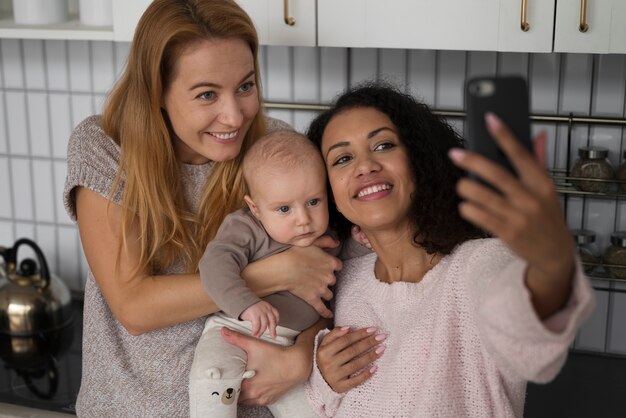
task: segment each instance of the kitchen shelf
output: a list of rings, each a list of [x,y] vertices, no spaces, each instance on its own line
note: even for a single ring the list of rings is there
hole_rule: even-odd
[[[29,39],[52,39],[75,40],[101,40],[110,41],[114,39],[113,26],[107,26],[99,27],[82,25],[77,15],[70,15],[69,20],[63,23],[46,25],[31,25],[15,24],[12,13],[0,14],[0,38]]]

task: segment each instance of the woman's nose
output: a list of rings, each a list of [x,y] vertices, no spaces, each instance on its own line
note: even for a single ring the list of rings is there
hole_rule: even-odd
[[[243,115],[241,109],[237,100],[235,97],[222,97],[220,110],[218,121],[223,124],[228,126],[237,128],[241,126],[243,118]]]
[[[381,165],[374,159],[370,157],[363,158],[358,162],[357,169],[357,174],[358,176],[362,175],[366,175],[375,172],[380,171]]]

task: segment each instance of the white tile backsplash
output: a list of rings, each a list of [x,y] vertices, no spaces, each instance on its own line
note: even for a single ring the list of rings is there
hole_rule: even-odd
[[[71,46],[68,49],[69,66],[70,90],[73,92],[92,92],[92,76],[91,72],[93,68],[90,62],[90,49],[89,47],[90,41],[70,41]],[[104,65],[107,63],[97,63],[100,65]]]
[[[528,77],[529,69],[529,60],[530,54],[524,53],[509,52],[500,54],[500,58],[498,64],[498,73],[501,75]]]
[[[71,220],[66,212],[63,201],[63,194],[65,182],[65,178],[67,173],[67,162],[55,160],[53,163],[54,196],[55,197],[54,201],[56,209],[57,223],[63,225],[73,225],[73,221]]]
[[[266,76],[267,81],[264,92],[266,99],[270,101],[285,102],[291,101],[293,97],[293,72],[289,70],[292,68],[292,56],[291,52],[292,48],[280,46],[269,48],[266,51],[268,63],[271,69]]]
[[[10,162],[8,157],[4,156],[0,156],[0,196],[4,196],[6,198],[0,199],[0,219],[9,219],[13,217],[13,210],[12,199],[8,197],[12,196],[11,187]],[[7,243],[0,240],[0,245],[6,245]]]
[[[7,154],[8,152],[7,146],[8,146],[7,142],[8,132],[8,127],[6,123],[5,112],[6,109],[5,104],[5,95],[3,91],[0,91],[0,154]]]
[[[23,43],[24,68],[25,78],[25,84],[28,89],[46,89],[46,69],[44,63],[44,55],[43,40],[24,40]]]
[[[560,54],[531,54],[529,73],[529,94],[531,112],[545,114],[556,114],[558,110],[559,86]]]
[[[467,79],[475,77],[493,76],[497,73],[498,67],[498,54],[494,52],[477,52],[468,54],[467,63],[467,72],[466,77]]]
[[[326,103],[330,102],[338,93],[348,87],[348,53],[346,49],[340,48],[326,48],[320,48],[320,98],[321,102]]]
[[[116,75],[116,70],[114,60],[114,48],[112,42],[94,41],[91,43],[92,61],[91,65],[92,67],[93,91],[99,93],[107,93],[114,83]]]
[[[22,221],[34,221],[33,192],[33,183],[31,173],[31,160],[24,158],[12,158],[11,165],[12,195],[11,196],[14,206],[14,210],[15,218]]]
[[[462,51],[438,51],[436,87],[435,107],[444,109],[459,110],[463,110],[464,91],[467,53]]]
[[[14,234],[14,229],[15,223],[7,221],[0,219],[0,245],[5,245],[3,246],[10,245],[15,241]]]
[[[371,48],[356,48],[349,51],[349,70],[348,74],[349,78],[349,83],[352,85],[364,80],[376,79],[378,76],[378,70],[379,50]]]
[[[607,331],[606,327],[608,307],[609,292],[603,291],[595,291],[596,301],[596,307],[590,316],[580,329],[575,342],[575,348],[586,350],[602,352],[605,350],[605,342]]]
[[[95,113],[95,108],[93,99],[92,95],[84,94],[72,94],[70,97],[71,106],[70,104],[71,113],[72,127],[76,126],[81,122],[87,117]]]
[[[24,76],[22,62],[21,44],[20,40],[12,39],[0,39],[0,63],[2,67],[3,82],[3,86],[7,88],[24,88]]]
[[[79,248],[79,241],[77,229],[68,227],[58,227],[58,251],[61,262],[57,271],[58,275],[63,278],[70,288],[75,289],[79,289],[83,287],[83,280],[80,276],[81,271],[80,267],[79,254],[81,250]]]
[[[26,96],[24,92],[18,91],[8,91],[5,93],[6,107],[6,121],[8,128],[9,151],[11,155],[16,155],[29,156],[27,124],[28,126],[26,107]]]
[[[626,318],[626,294],[622,293],[614,293],[612,296],[613,300],[611,305],[609,335],[607,351],[624,355],[626,355],[626,333],[624,329],[624,318]]]
[[[37,222],[55,222],[55,190],[53,182],[52,169],[52,160],[46,160],[36,159],[32,161],[32,170],[34,180],[35,178],[33,190],[35,218]]]
[[[50,127],[48,107],[48,94],[44,92],[36,92],[32,93],[27,93],[26,99],[27,105],[27,118],[30,147],[30,156],[47,157],[51,156],[50,137],[51,130]]]
[[[46,78],[47,76],[48,89],[55,91],[67,91],[69,88],[69,80],[68,57],[67,49],[68,41],[60,40],[45,40],[45,51],[47,71]]]
[[[56,226],[48,224],[37,224],[35,231],[37,245],[40,247],[47,261],[50,272],[57,274],[59,263],[58,259]]]
[[[622,117],[624,114],[626,83],[626,56],[609,54],[611,55],[598,55],[596,58],[595,82],[592,95],[592,113],[599,116]]]
[[[52,157],[57,158],[65,158],[67,153],[67,146],[70,134],[74,125],[71,116],[70,95],[67,93],[50,93],[49,97],[50,119],[50,134],[52,141]]]
[[[408,79],[409,87],[408,92],[419,98],[429,105],[434,106],[435,102],[436,83],[437,71],[436,73],[437,63],[437,51],[423,50],[410,50],[408,62],[409,69]]]
[[[384,76],[386,80],[404,88],[408,84],[407,75],[407,51],[402,49],[381,49],[379,55],[379,61],[378,72],[380,76]]]
[[[107,95],[126,62],[130,44],[97,41],[30,40],[1,39],[0,44],[0,195],[9,197],[0,200],[0,245],[12,244],[16,238],[26,236],[37,240],[46,253],[50,267],[74,289],[83,289],[88,264],[81,250],[77,229],[64,210],[62,196],[67,167],[65,160],[68,139],[73,127],[89,115],[100,112]],[[464,82],[471,76],[501,74],[520,74],[528,78],[532,113],[536,114],[581,115],[626,117],[626,55],[540,54],[388,49],[302,48],[262,46],[260,52],[262,89],[266,100],[302,103],[327,103],[347,86],[366,79],[382,78],[393,82],[438,109],[463,110]],[[616,166],[620,163],[626,128],[573,124],[569,155],[567,151],[567,124],[535,123],[532,128],[534,134],[544,128],[548,133],[547,164],[549,168],[564,168],[576,159],[578,147],[590,144],[605,146],[611,150],[611,162]],[[626,295],[617,293],[610,297],[607,291],[597,291],[598,307],[576,340],[575,348],[626,353]],[[586,228],[596,231],[598,248],[604,250],[613,230],[626,230],[626,201],[619,199],[603,199],[575,196],[560,197],[566,212],[570,228]],[[285,120],[304,133],[316,111],[270,110],[269,115]],[[626,290],[626,284],[596,281],[596,285]],[[461,132],[463,123],[462,119],[450,119],[451,124]]]
[[[590,109],[593,56],[585,54],[565,54],[562,64],[563,66],[561,74],[560,105],[559,114],[565,114],[572,112],[578,115],[589,115]]]

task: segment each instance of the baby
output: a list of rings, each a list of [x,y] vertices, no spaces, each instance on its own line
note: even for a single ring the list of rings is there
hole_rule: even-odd
[[[204,288],[222,311],[209,317],[196,348],[190,376],[190,397],[191,417],[236,417],[237,400],[242,379],[254,376],[254,371],[246,370],[246,352],[225,342],[220,335],[220,328],[226,327],[285,346],[293,344],[297,335],[320,319],[318,313],[308,304],[291,293],[281,292],[260,299],[246,285],[239,273],[249,263],[295,246],[304,247],[311,245],[321,236],[327,233],[328,214],[325,166],[319,151],[309,139],[294,131],[282,130],[263,136],[247,151],[243,163],[243,172],[249,193],[244,199],[248,206],[227,216],[207,248],[199,264],[200,276]],[[295,388],[269,407],[275,417],[297,417],[317,416],[306,408],[308,404],[302,388]],[[345,259],[369,253],[369,249],[354,242],[347,242],[341,250],[341,258]]]

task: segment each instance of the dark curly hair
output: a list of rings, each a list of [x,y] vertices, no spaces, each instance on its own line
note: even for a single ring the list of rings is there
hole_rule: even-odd
[[[449,254],[455,246],[470,239],[485,237],[485,232],[461,218],[458,210],[459,198],[455,189],[457,181],[463,176],[463,172],[452,163],[447,154],[450,148],[464,146],[464,141],[444,119],[432,113],[429,107],[390,85],[382,82],[369,82],[352,87],[338,96],[330,108],[316,117],[309,127],[307,135],[320,149],[324,131],[329,122],[340,113],[356,108],[373,108],[387,115],[398,130],[399,138],[406,148],[415,186],[410,208],[411,220],[415,230],[414,242],[431,254]],[[334,204],[329,204],[330,222],[341,238],[349,237],[351,224],[336,208]]]

